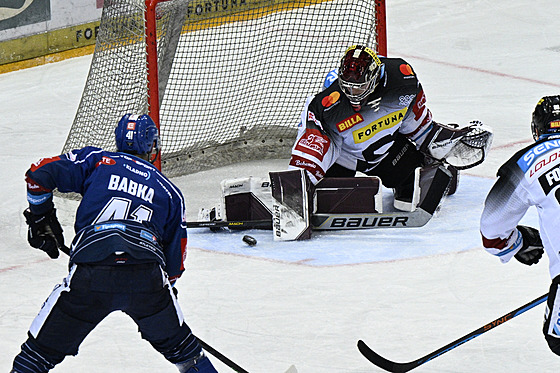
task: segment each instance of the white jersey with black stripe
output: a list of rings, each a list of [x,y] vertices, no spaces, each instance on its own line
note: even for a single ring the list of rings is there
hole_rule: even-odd
[[[548,137],[519,151],[498,170],[498,179],[487,196],[480,222],[480,229],[484,246],[489,253],[499,257],[502,262],[508,262],[520,249],[521,238],[516,226],[531,206],[535,206],[539,216],[539,229],[541,238],[549,259],[549,268],[552,279],[560,273],[560,137]]]

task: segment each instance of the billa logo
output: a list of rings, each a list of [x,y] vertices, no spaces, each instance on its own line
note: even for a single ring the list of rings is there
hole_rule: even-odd
[[[560,128],[560,121],[551,121],[550,124],[550,128]]]
[[[363,122],[363,117],[358,113],[357,113],[352,116],[336,124],[336,126],[339,132],[342,132],[350,128],[359,123]]]
[[[335,91],[336,92],[332,92],[329,96],[324,97],[321,102],[324,107],[327,108],[334,104],[338,101],[340,97],[340,93]]]

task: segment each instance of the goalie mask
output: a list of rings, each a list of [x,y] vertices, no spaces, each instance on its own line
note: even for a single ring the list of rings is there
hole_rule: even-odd
[[[384,65],[374,51],[369,48],[359,45],[355,45],[348,48],[341,60],[339,71],[339,86],[348,98],[355,110],[359,110],[366,99],[374,91],[378,84],[383,73]]]
[[[541,98],[541,99],[536,106],[532,116],[532,121],[531,128],[534,140],[536,141],[551,135],[560,135],[560,96],[548,96]]]
[[[158,130],[152,119],[147,115],[139,115],[125,114],[120,120],[115,130],[115,135],[117,150],[120,152],[139,155],[143,155],[151,153],[157,153],[159,150],[159,139]]]

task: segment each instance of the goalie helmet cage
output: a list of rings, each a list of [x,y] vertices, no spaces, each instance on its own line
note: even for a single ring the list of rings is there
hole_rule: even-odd
[[[90,145],[115,151],[114,129],[119,119],[126,113],[149,113],[161,130],[162,152],[158,165],[167,176],[176,176],[247,160],[288,157],[296,135],[299,118],[306,97],[319,91],[328,72],[337,67],[346,48],[354,44],[366,44],[386,56],[385,0],[105,0],[95,49],[81,101],[62,152]]]

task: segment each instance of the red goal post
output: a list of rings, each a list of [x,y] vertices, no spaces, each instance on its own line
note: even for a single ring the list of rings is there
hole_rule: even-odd
[[[114,150],[114,127],[124,113],[149,113],[160,129],[162,142],[161,169],[170,177],[247,160],[288,157],[296,135],[298,122],[306,97],[319,91],[327,73],[338,66],[339,60],[348,46],[355,44],[366,44],[386,56],[386,31],[385,0],[105,0],[96,46],[82,98],[63,150],[67,151],[88,145]]]

